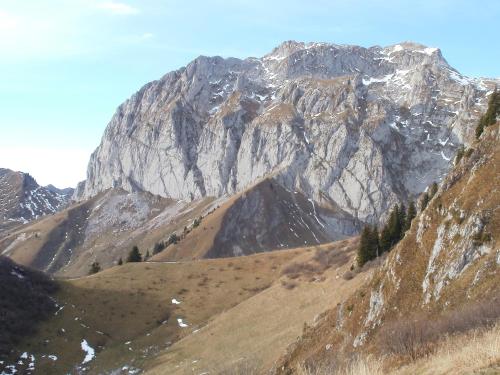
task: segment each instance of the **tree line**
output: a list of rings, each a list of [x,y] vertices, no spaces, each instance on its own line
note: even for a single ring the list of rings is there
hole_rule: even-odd
[[[142,262],[143,260],[147,260],[150,256],[149,252],[148,250],[143,258],[143,256],[140,252],[138,246],[134,245],[128,254],[126,261],[128,263]],[[89,274],[90,275],[100,272],[102,270],[101,266],[99,262],[96,261],[92,263],[90,267]],[[122,265],[124,261],[120,257],[117,263],[118,265]]]
[[[500,115],[500,91],[499,93],[496,87],[495,90],[490,96],[488,104],[488,108],[485,114],[482,115],[479,121],[475,131],[476,139],[479,139],[481,135],[484,131],[484,128],[496,123],[497,119]]]
[[[404,236],[406,231],[410,229],[412,220],[416,217],[417,209],[415,204],[412,200],[406,209],[405,204],[397,204],[393,207],[387,220],[380,233],[379,228],[375,225],[365,225],[361,233],[357,256],[357,263],[360,268],[367,262],[376,258],[386,252],[390,251]],[[420,211],[424,210],[433,196],[437,193],[438,186],[435,182],[420,196]]]

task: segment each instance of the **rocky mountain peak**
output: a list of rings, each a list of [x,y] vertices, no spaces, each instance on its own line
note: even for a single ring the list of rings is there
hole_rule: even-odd
[[[456,149],[473,137],[473,129],[497,81],[465,77],[449,66],[438,49],[408,42],[382,48],[287,41],[262,58],[239,59],[201,56],[186,66],[146,85],[121,106],[109,124],[100,145],[91,157],[85,184],[79,187],[75,198],[79,200],[91,197],[108,188],[119,187],[129,191],[146,191],[169,198],[194,200],[202,197],[230,195],[242,190],[264,177],[272,175],[285,189],[301,192],[320,206],[334,207],[340,215],[352,217],[354,222],[375,222],[394,203],[410,199],[443,176],[451,166]],[[349,234],[354,228],[342,228]]]

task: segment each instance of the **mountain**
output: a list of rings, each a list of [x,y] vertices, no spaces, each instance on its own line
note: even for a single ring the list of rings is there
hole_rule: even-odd
[[[0,241],[0,249],[17,261],[49,272],[71,276],[84,275],[95,260],[106,269],[125,257],[134,244],[151,255],[166,242],[169,246],[151,259],[161,261],[172,261],[242,255],[265,251],[326,243],[355,235],[365,223],[382,220],[393,203],[413,199],[434,181],[439,181],[451,167],[457,148],[474,141],[474,128],[497,81],[464,77],[448,65],[439,50],[413,43],[367,48],[316,43],[285,42],[263,58],[234,59],[199,57],[187,66],[148,84],[119,107],[105,131],[100,145],[90,159],[86,181],[80,183],[74,193],[75,204],[60,214],[11,233]],[[181,240],[174,243],[167,242],[174,232]],[[195,228],[196,219],[203,219],[203,225]]]
[[[32,176],[26,173],[12,171],[8,169],[0,168],[0,230],[8,228],[21,223],[25,224],[42,216],[55,213],[68,203],[73,193],[72,189],[59,190],[53,187],[45,187],[39,186]]]
[[[174,220],[177,212],[182,219],[182,210],[186,208],[181,205],[176,205],[174,201],[149,194],[140,192],[130,194],[119,189],[107,191],[84,202],[73,204],[63,210],[35,222],[12,231],[7,235],[0,239],[0,251],[18,262],[51,273],[62,273],[73,276],[87,275],[91,263],[98,261],[105,267],[114,266],[120,257],[125,259],[128,252],[133,245],[139,244],[142,250],[145,246],[151,247],[164,236],[171,233],[169,227]]]
[[[355,232],[362,222],[376,222],[394,203],[414,197],[434,181],[439,181],[450,167],[457,148],[463,143],[469,144],[473,138],[473,125],[485,108],[488,95],[499,81],[484,79],[470,79],[460,74],[447,63],[439,50],[414,43],[403,43],[387,47],[363,47],[322,43],[300,43],[291,41],[284,43],[262,58],[239,59],[201,56],[186,66],[146,85],[119,107],[105,130],[101,143],[90,158],[86,181],[78,186],[74,199],[86,200],[107,189],[120,187],[128,191],[145,191],[172,199],[193,200],[208,196],[219,197],[241,191],[265,176],[272,176],[283,188],[301,193],[318,207],[335,207],[338,215],[319,219],[329,223],[329,239]],[[354,217],[351,225],[337,224],[337,218]]]
[[[0,328],[0,373],[157,374],[264,374],[287,375],[496,373],[500,362],[499,331],[500,197],[498,193],[500,156],[500,96],[493,88],[498,81],[463,77],[446,63],[439,50],[408,42],[384,48],[286,42],[261,59],[229,59],[200,57],[186,67],[146,86],[118,109],[89,164],[87,180],[79,184],[68,207],[29,223],[10,228],[0,236],[0,259],[1,294],[10,297],[0,301],[0,325],[12,325],[7,337]],[[379,237],[356,235],[365,223],[382,224],[392,203],[408,203],[409,199],[419,199],[418,212],[389,251],[379,255]],[[357,252],[376,244],[376,258],[360,266]],[[57,285],[45,277],[38,279],[26,265],[58,276]],[[136,245],[144,258],[139,262],[126,262],[127,255]],[[403,215],[392,215],[394,234]],[[474,132],[480,116],[483,132]],[[55,195],[62,191],[43,188]],[[434,181],[431,191],[422,193]]]
[[[48,185],[44,187],[46,188],[46,189],[54,193],[61,195],[68,196],[72,196],[74,193],[75,189],[73,188],[66,188],[60,189],[51,184]]]

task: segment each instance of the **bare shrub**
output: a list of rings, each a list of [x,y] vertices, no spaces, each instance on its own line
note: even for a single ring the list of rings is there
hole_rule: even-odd
[[[350,271],[345,272],[342,277],[343,277],[344,280],[350,280],[354,278],[355,277],[355,273],[349,270]]]
[[[322,272],[324,268],[319,264],[307,263],[298,263],[294,262],[285,267],[282,271],[281,275],[286,275],[290,278],[293,279],[297,278],[302,275],[311,275],[316,274]]]
[[[217,374],[222,375],[257,375],[262,374],[262,368],[257,361],[248,359],[244,359],[237,363],[228,365],[221,369],[217,369]]]
[[[427,355],[434,351],[437,341],[447,335],[452,335],[466,332],[475,329],[491,328],[500,320],[500,293],[489,300],[474,304],[469,304],[444,314],[436,319],[432,320],[428,317],[424,316],[416,316],[412,319],[402,320],[387,324],[380,329],[378,336],[379,344],[383,352],[410,357],[414,360],[425,355]]]
[[[335,265],[335,266],[339,267],[345,264],[349,261],[349,257],[344,253],[334,249],[328,250],[330,249],[318,249],[315,254],[313,258],[316,262],[323,266],[325,269]]]
[[[387,253],[385,253],[380,256],[366,262],[363,266],[361,270],[361,271],[365,271],[372,268],[381,266],[384,262],[387,256]]]
[[[414,360],[431,352],[431,347],[430,342],[436,339],[436,334],[429,322],[421,318],[417,318],[412,320],[403,320],[385,325],[379,332],[379,339],[380,347],[384,352],[404,356],[408,356]]]
[[[319,364],[312,360],[308,361],[298,368],[297,375],[382,375],[385,373],[382,368],[383,361],[380,359],[376,359],[370,356],[365,358],[357,355],[352,358],[340,358],[337,355],[333,355],[325,361]]]
[[[281,284],[285,289],[290,290],[295,288],[298,284],[296,282],[292,281],[281,280]]]
[[[441,332],[450,333],[462,333],[476,328],[491,327],[499,320],[500,316],[500,294],[491,299],[477,304],[470,304],[450,312],[435,322],[436,329]]]

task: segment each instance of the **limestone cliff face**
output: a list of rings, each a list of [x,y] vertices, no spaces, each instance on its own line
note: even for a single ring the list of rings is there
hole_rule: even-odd
[[[342,215],[349,215],[362,222],[376,220],[399,199],[405,200],[421,191],[433,181],[440,180],[452,163],[456,148],[471,139],[476,120],[486,106],[488,93],[493,90],[496,81],[466,78],[449,66],[439,50],[412,43],[404,43],[393,46],[368,48],[315,43],[285,42],[263,58],[239,59],[201,56],[188,65],[146,85],[119,107],[106,129],[100,145],[90,158],[86,182],[77,189],[74,198],[78,200],[89,198],[108,188],[119,187],[129,191],[144,191],[176,199],[195,199],[200,197],[229,195],[241,190],[263,177],[271,175],[287,189],[300,191],[320,206],[334,208]]]

